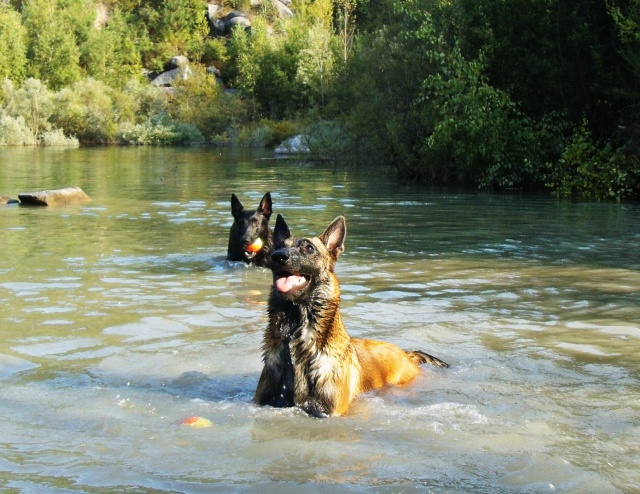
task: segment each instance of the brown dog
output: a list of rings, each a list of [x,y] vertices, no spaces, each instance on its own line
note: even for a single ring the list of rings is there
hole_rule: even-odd
[[[264,336],[263,351],[264,367],[260,377],[254,399],[257,404],[280,407],[299,406],[311,415],[319,417],[344,414],[357,394],[392,384],[398,385],[410,382],[420,371],[419,364],[428,363],[442,367],[449,367],[445,362],[421,351],[406,352],[394,345],[379,341],[350,338],[340,318],[340,288],[334,270],[338,255],[343,252],[346,229],[344,216],[337,217],[318,238],[293,238],[282,216],[278,215],[274,231],[274,250],[271,260],[274,282],[269,299],[269,322]]]

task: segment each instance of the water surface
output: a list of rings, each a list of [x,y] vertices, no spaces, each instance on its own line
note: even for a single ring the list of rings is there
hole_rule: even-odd
[[[270,155],[213,150],[123,148],[61,150],[0,148],[0,195],[78,185],[94,199],[89,204],[54,208],[0,207],[0,391],[0,489],[6,492],[179,492],[192,493],[233,492],[423,492],[446,493],[635,492],[640,484],[640,355],[640,209],[639,205],[569,204],[538,196],[435,192],[391,184],[381,174],[272,160]],[[389,340],[407,349],[420,348],[452,364],[446,371],[429,367],[409,387],[362,395],[345,417],[316,420],[294,409],[257,408],[251,402],[261,367],[260,349],[271,277],[268,271],[225,261],[232,191],[249,207],[256,208],[265,191],[272,191],[275,212],[283,214],[295,235],[319,234],[338,213],[347,216],[346,250],[337,265],[343,293],[343,319],[352,336]],[[212,420],[213,427],[194,430],[180,421],[195,414]]]

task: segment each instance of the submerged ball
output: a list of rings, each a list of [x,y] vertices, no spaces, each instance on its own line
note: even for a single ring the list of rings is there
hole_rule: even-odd
[[[254,243],[247,247],[247,251],[252,252],[256,252],[260,251],[263,246],[263,241],[259,238],[257,238],[254,242]]]
[[[182,422],[183,425],[187,425],[191,427],[198,428],[203,428],[210,427],[213,425],[210,420],[202,417],[196,416],[185,418]]]

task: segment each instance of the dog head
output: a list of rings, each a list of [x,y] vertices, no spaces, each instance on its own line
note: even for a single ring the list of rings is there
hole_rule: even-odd
[[[228,252],[229,260],[237,261],[241,260],[250,263],[257,257],[265,254],[264,250],[270,250],[272,241],[272,234],[269,228],[268,223],[272,213],[272,201],[271,196],[268,191],[263,197],[257,209],[253,211],[247,211],[234,193],[231,197],[231,210],[234,221],[231,227],[229,239]]]
[[[334,285],[330,280],[335,277],[334,270],[338,257],[344,250],[344,242],[346,235],[346,225],[344,216],[338,216],[326,229],[322,234],[316,237],[302,238],[293,237],[283,217],[278,214],[274,231],[274,252],[272,253],[270,266],[274,276],[274,288],[278,294],[286,299],[299,302],[306,300],[318,291],[318,287],[328,287],[332,289]]]

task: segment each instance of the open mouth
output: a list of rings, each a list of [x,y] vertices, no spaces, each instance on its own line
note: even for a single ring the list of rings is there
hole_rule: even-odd
[[[297,274],[281,273],[276,276],[275,284],[278,291],[282,293],[288,293],[298,291],[305,288],[308,284],[308,280],[304,276]]]

